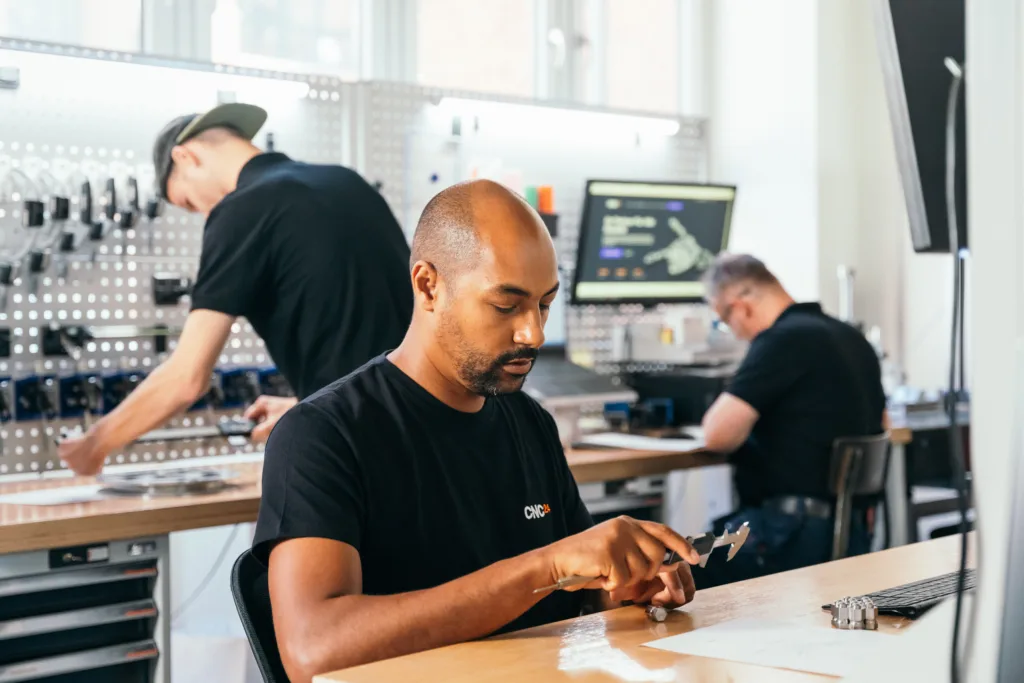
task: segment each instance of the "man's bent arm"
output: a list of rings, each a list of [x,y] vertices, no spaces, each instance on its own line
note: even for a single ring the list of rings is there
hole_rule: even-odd
[[[188,408],[208,391],[211,374],[230,332],[234,317],[223,313],[209,310],[194,310],[188,316],[176,347],[170,358],[153,371],[115,410],[94,425],[92,430],[105,454],[123,447],[145,433],[163,425],[172,417]]]
[[[707,449],[719,453],[731,453],[737,450],[748,438],[759,416],[758,412],[747,402],[729,393],[722,393],[707,411],[702,421],[702,426]]]
[[[269,581],[276,635],[285,668],[292,683],[307,683],[317,674],[487,636],[524,613],[546,595],[533,595],[533,589],[552,583],[550,565],[539,550],[504,560],[434,588],[385,596],[361,594],[362,582],[359,554],[351,545],[320,538],[303,538],[284,541],[271,551]],[[410,558],[405,571],[417,572],[416,558]]]

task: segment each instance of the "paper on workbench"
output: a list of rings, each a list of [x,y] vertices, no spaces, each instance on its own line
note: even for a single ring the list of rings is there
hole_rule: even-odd
[[[893,636],[873,631],[851,631],[834,629],[829,626],[828,616],[822,613],[823,626],[815,627],[779,620],[746,618],[728,621],[682,634],[646,643],[645,646],[677,653],[738,662],[768,667],[790,669],[834,676],[846,676],[854,671],[858,661],[872,657],[876,651],[883,649]]]
[[[692,451],[702,448],[704,444],[702,440],[687,438],[662,438],[615,432],[602,433],[585,435],[573,444],[577,447],[596,446],[600,447],[669,452]]]
[[[9,504],[47,506],[82,503],[103,500],[104,496],[100,492],[101,487],[97,485],[83,485],[51,488],[20,492],[12,494],[0,495],[0,504]]]

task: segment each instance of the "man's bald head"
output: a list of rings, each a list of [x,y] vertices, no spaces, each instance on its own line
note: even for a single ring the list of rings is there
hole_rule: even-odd
[[[487,180],[473,180],[454,185],[440,192],[428,202],[419,221],[412,243],[411,260],[414,265],[418,261],[430,262],[442,277],[454,279],[463,271],[477,266],[485,248],[511,239],[550,240],[547,230],[539,216],[525,200],[501,184]]]
[[[458,184],[439,193],[425,208],[414,237],[412,248],[412,281],[417,303],[410,332],[416,336],[416,345],[431,358],[431,365],[474,394],[484,396],[519,390],[544,340],[543,328],[559,286],[557,260],[552,240],[538,214],[523,199],[498,183],[480,180]]]

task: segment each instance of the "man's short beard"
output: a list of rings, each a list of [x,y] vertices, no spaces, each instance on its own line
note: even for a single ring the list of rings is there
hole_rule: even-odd
[[[461,380],[470,391],[481,396],[497,396],[521,390],[527,375],[512,375],[504,371],[504,365],[515,360],[527,359],[534,360],[537,356],[536,349],[524,348],[503,354],[496,359],[492,359],[482,354],[463,348],[457,360],[456,369]]]
[[[470,346],[455,321],[448,318],[442,322],[440,341],[442,347],[453,360],[455,369],[461,382],[473,393],[480,396],[491,397],[515,392],[521,390],[527,375],[512,375],[504,371],[503,366],[511,361],[523,359],[535,360],[537,356],[537,349],[523,347],[503,354],[495,359],[477,351]]]

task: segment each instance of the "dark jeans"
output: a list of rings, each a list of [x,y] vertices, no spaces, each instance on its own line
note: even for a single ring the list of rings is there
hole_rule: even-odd
[[[749,507],[740,509],[714,521],[713,528],[716,535],[738,528],[744,521],[750,524],[750,532],[746,542],[731,561],[726,561],[728,547],[717,548],[711,555],[705,567],[693,567],[692,571],[698,590],[822,563],[830,560],[833,535],[833,521],[801,514],[790,515],[758,507]],[[863,511],[855,511],[852,516],[848,556],[869,553],[872,535],[868,531]]]

